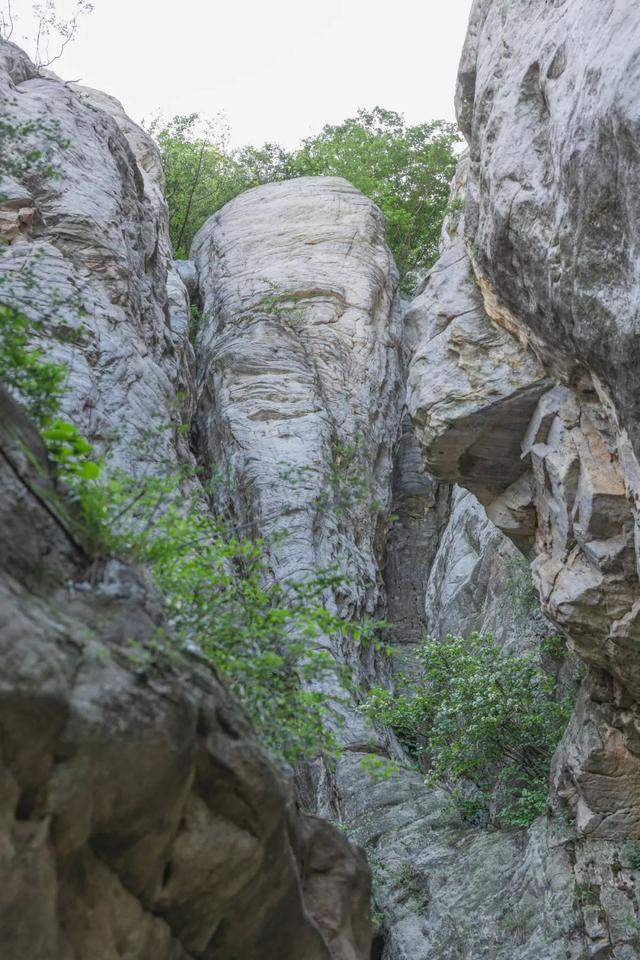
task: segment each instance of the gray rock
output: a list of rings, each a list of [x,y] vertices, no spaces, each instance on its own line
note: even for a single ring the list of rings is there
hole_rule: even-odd
[[[346,583],[328,594],[325,602],[344,616],[372,615],[382,601],[379,567],[389,502],[393,446],[397,435],[402,399],[400,360],[401,323],[396,269],[387,245],[382,217],[372,202],[340,178],[305,178],[262,186],[242,194],[209,219],[195,239],[192,252],[198,271],[203,321],[197,347],[199,370],[198,438],[202,451],[211,464],[229,473],[234,515],[268,541],[274,576],[282,581],[316,575],[333,564],[349,574]],[[366,746],[373,733],[346,698],[338,682],[323,687],[344,724],[341,735],[347,744]],[[366,672],[371,668],[336,637],[321,637],[318,642],[341,664],[346,661]],[[273,540],[276,530],[287,535]]]
[[[458,118],[469,144],[470,162],[465,231],[473,245],[478,263],[500,300],[543,344],[547,353],[570,369],[585,363],[611,390],[622,424],[627,427],[637,450],[640,410],[636,381],[640,352],[637,330],[640,157],[638,153],[638,119],[640,11],[635,4],[610,0],[590,0],[577,4],[561,0],[543,5],[533,15],[529,0],[476,0],[460,66],[457,97]]]
[[[197,273],[195,263],[191,260],[174,260],[173,265],[183,282],[186,288],[190,298],[194,298],[197,293],[198,285]]]
[[[572,647],[599,675],[603,670],[612,680],[610,710],[619,721],[617,702],[638,701],[637,615],[640,608],[637,543],[640,470],[633,449],[637,426],[632,372],[638,339],[628,313],[636,292],[634,199],[624,200],[640,168],[636,154],[630,150],[629,90],[637,86],[637,71],[626,62],[640,26],[638,14],[615,4],[549,4],[532,26],[522,3],[506,4],[497,0],[474,5],[459,78],[458,110],[470,146],[463,222],[457,225],[459,239],[446,250],[410,310],[414,330],[409,375],[409,405],[427,462],[443,480],[455,479],[477,494],[492,520],[526,552],[534,551],[533,574],[545,614],[568,636]],[[569,766],[561,776],[580,822],[596,834],[600,817],[606,837],[615,829],[634,837],[638,831],[635,800],[636,739],[624,737],[620,748],[610,720],[600,711],[603,764],[631,771],[599,794],[593,786],[593,737],[579,735],[576,723],[560,754]],[[611,105],[624,73],[625,93]],[[579,714],[592,730],[595,712]],[[457,300],[467,290],[468,313]],[[595,681],[589,682],[585,696],[590,700]],[[608,793],[610,810],[602,809]]]
[[[0,768],[0,937],[7,960],[37,957],[43,960],[116,960],[125,953],[134,960],[188,960],[193,957],[259,960],[274,956],[299,960],[368,960],[370,939],[368,871],[363,856],[330,824],[296,813],[290,782],[261,749],[245,717],[205,660],[173,650],[158,598],[140,573],[123,564],[92,565],[70,533],[73,510],[66,504],[62,522],[54,507],[63,503],[52,484],[40,440],[23,413],[1,389],[0,486],[3,517],[10,517],[11,542],[0,552],[0,645],[3,667],[0,683],[0,730],[3,746]],[[158,630],[169,638],[164,654],[157,651]],[[76,588],[86,577],[87,589]]]
[[[166,284],[171,254],[161,166],[157,149],[146,133],[126,117],[119,103],[109,96],[36,75],[26,55],[12,44],[1,42],[0,96],[6,123],[35,121],[37,145],[44,149],[48,163],[28,174],[29,206],[16,208],[14,198],[0,203],[0,225],[6,224],[6,239],[13,241],[0,252],[3,300],[58,329],[62,336],[47,339],[49,354],[69,367],[68,391],[62,403],[66,413],[91,441],[103,449],[109,447],[118,462],[130,469],[144,469],[145,462],[166,458],[191,459],[184,437],[175,428],[181,420],[177,396],[193,378],[188,370],[193,354],[185,334],[186,322],[170,324]],[[143,451],[139,444],[146,433],[155,432],[154,449]]]
[[[426,626],[428,636],[439,637],[449,633],[455,636],[467,636],[472,633],[491,634],[497,642],[509,652],[519,653],[535,651],[541,638],[553,632],[551,624],[541,615],[528,564],[514,545],[488,518],[483,508],[471,493],[460,488],[454,488],[449,519],[440,539],[437,552],[432,564],[425,592]]]
[[[425,612],[425,596],[430,576],[449,516],[451,494],[448,485],[439,483],[425,469],[410,419],[405,415],[395,456],[392,484],[391,514],[394,518],[388,533],[383,571],[386,595],[386,618],[392,626],[389,638],[400,668],[412,670],[414,646],[429,633],[429,614]]]

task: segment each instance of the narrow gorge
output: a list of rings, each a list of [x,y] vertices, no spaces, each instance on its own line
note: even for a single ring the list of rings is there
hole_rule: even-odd
[[[197,233],[188,259],[174,260],[159,148],[112,97],[37,68],[17,45],[0,40],[0,236],[0,324],[24,317],[42,357],[66,370],[59,410],[113,472],[116,522],[134,516],[150,483],[155,498],[143,534],[164,510],[177,537],[187,501],[199,503],[200,517],[184,528],[191,543],[224,520],[234,545],[204,587],[211,594],[253,568],[246,537],[261,550],[260,585],[248,578],[255,595],[304,605],[300,707],[312,735],[316,706],[332,751],[300,760],[277,756],[247,711],[289,736],[276,687],[271,702],[256,699],[260,675],[246,672],[234,689],[197,643],[177,642],[183,600],[136,555],[97,538],[83,503],[65,489],[55,451],[10,382],[0,388],[0,650],[0,957],[16,960],[638,960],[640,947],[640,414],[638,409],[640,213],[640,11],[628,0],[474,0],[459,72],[455,109],[464,138],[435,265],[406,298],[378,206],[342,177],[304,176],[254,187],[222,206]],[[570,702],[570,718],[554,751],[543,806],[521,823],[502,825],[497,787],[481,813],[452,802],[451,784],[430,779],[401,724],[387,724],[370,693],[399,691],[425,667],[420,652],[424,638],[493,636],[503,658],[540,660],[556,706]],[[249,623],[299,640],[283,613],[284,626],[258,617]]]

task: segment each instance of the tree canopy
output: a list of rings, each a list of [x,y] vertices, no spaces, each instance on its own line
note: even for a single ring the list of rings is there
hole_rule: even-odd
[[[194,236],[206,219],[239,193],[258,184],[310,175],[336,175],[346,178],[379,206],[387,221],[388,241],[399,268],[404,290],[409,290],[416,272],[428,269],[437,257],[440,228],[448,204],[449,188],[456,164],[455,145],[460,139],[454,125],[441,120],[410,126],[400,114],[379,107],[362,111],[338,125],[327,125],[316,135],[308,138],[293,152],[272,143],[232,151],[220,122],[203,123],[197,114],[178,116],[167,122],[157,120],[149,127],[159,146],[165,173],[172,242],[177,257],[186,257]]]

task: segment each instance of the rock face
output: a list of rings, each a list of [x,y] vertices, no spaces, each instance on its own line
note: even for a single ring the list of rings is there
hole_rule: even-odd
[[[622,425],[628,428],[637,447],[640,413],[635,385],[638,362],[637,313],[638,286],[637,257],[640,225],[638,127],[640,12],[635,5],[614,0],[548,3],[534,17],[528,0],[476,0],[460,66],[457,97],[458,118],[470,146],[470,170],[465,212],[467,235],[473,242],[481,273],[487,277],[501,304],[516,315],[521,324],[569,366],[585,365],[610,389]]]
[[[128,469],[142,469],[144,461],[162,456],[186,459],[190,455],[180,434],[164,427],[180,423],[180,403],[186,404],[187,418],[192,384],[193,351],[185,334],[188,316],[186,296],[177,273],[172,279],[171,310],[167,293],[167,276],[171,255],[162,172],[158,151],[148,135],[126,117],[120,105],[111,97],[39,75],[26,56],[14,45],[3,42],[0,48],[0,99],[7,125],[34,124],[33,143],[44,150],[46,164],[19,163],[20,181],[10,173],[0,181],[0,221],[8,224],[4,235],[13,241],[0,254],[4,299],[41,322],[55,319],[65,338],[48,340],[48,350],[70,370],[66,410],[90,441],[111,449]],[[143,435],[155,431],[154,450],[141,450]],[[187,399],[178,402],[180,391]]]
[[[390,455],[403,399],[393,291],[394,280],[375,209],[341,180],[304,180],[250,190],[210,219],[194,243],[204,321],[197,349],[200,363],[198,437],[211,463],[225,465],[232,478],[230,498],[236,515],[266,537],[284,526],[288,535],[272,549],[273,573],[282,579],[320,570],[337,559],[353,580],[350,593],[329,598],[342,613],[372,612],[383,598],[379,585],[384,577],[398,660],[405,658],[424,631],[487,631],[518,650],[529,647],[552,629],[534,608],[527,584],[524,609],[518,609],[518,586],[508,587],[523,571],[517,550],[487,517],[477,499],[459,488],[452,495],[425,472],[410,422],[404,419],[392,472]],[[405,767],[387,783],[374,786],[360,765],[360,753],[391,748],[384,731],[365,725],[354,702],[342,703],[346,754],[306,801],[340,816],[355,839],[365,845],[374,871],[376,900],[384,921],[375,946],[386,960],[429,960],[435,956],[512,960],[586,958],[602,933],[585,933],[582,886],[602,888],[615,902],[606,909],[619,957],[633,957],[634,930],[622,919],[637,908],[629,890],[634,874],[619,842],[577,850],[569,821],[541,819],[529,836],[490,833],[463,825],[450,810],[446,793],[425,787],[421,775]],[[490,343],[504,343],[514,363],[504,362],[503,372],[518,391],[524,383],[528,417],[551,382],[535,355],[525,355],[507,331]],[[398,514],[381,552],[372,500],[374,495]],[[346,495],[339,467],[347,449],[355,454],[361,485],[356,496]],[[416,305],[407,319],[406,351],[416,347],[422,333]],[[386,682],[384,665],[370,660],[360,663],[361,681]],[[354,661],[354,652],[329,637],[321,639],[337,661]],[[504,417],[506,449],[515,442],[508,416]],[[527,392],[524,370],[537,378],[535,389]],[[499,469],[485,490],[500,492]],[[481,302],[477,302],[477,330],[485,319]],[[415,429],[424,444],[421,418],[414,416]],[[471,352],[467,369],[472,377],[475,358]]]
[[[576,820],[574,875],[583,884],[585,863],[600,864],[588,908],[581,906],[583,941],[575,956],[635,957],[638,941],[630,929],[620,941],[620,921],[609,914],[622,889],[614,882],[617,845],[636,843],[640,830],[638,815],[638,642],[635,625],[640,598],[638,575],[638,417],[635,369],[639,343],[635,320],[638,211],[635,185],[640,175],[637,56],[640,16],[629,5],[615,3],[547,4],[532,18],[529,4],[479,0],[474,5],[459,74],[458,115],[470,147],[456,184],[464,215],[448,229],[444,253],[407,313],[411,344],[407,401],[426,463],[443,481],[455,480],[477,495],[492,520],[533,559],[532,572],[545,615],[561,630],[589,669],[573,718],[555,757],[552,793],[554,806]],[[522,956],[543,956],[527,939]],[[431,602],[437,608],[443,594],[432,591]],[[638,917],[633,897],[628,916]]]
[[[354,689],[323,683],[345,751],[335,767],[301,771],[294,787],[262,751],[240,710],[204,662],[193,656],[136,662],[130,641],[148,642],[162,623],[161,604],[141,572],[114,561],[89,568],[78,529],[63,517],[38,437],[12,401],[0,393],[0,512],[5,536],[0,544],[1,754],[0,938],[11,960],[24,958],[282,960],[636,960],[638,953],[640,802],[640,588],[637,279],[640,168],[638,116],[640,13],[618,0],[557,0],[535,7],[523,0],[475,0],[459,75],[458,113],[470,150],[459,166],[439,260],[403,315],[381,214],[344,179],[310,178],[259,187],[235,199],[204,224],[188,261],[172,263],[159,157],[152,142],[107,95],[43,77],[13,44],[0,43],[0,92],[7,117],[34,121],[48,163],[21,171],[3,154],[0,209],[2,298],[40,320],[62,318],[68,335],[48,345],[70,367],[67,411],[88,438],[133,472],[198,460],[226,479],[217,496],[239,526],[269,541],[272,575],[285,584],[337,567],[347,579],[326,589],[325,604],[343,616],[384,615],[393,622],[391,659],[331,635],[317,640],[337,664],[355,667]],[[424,634],[491,632],[507,650],[530,649],[558,630],[589,670],[553,765],[548,813],[526,831],[503,832],[461,823],[444,789],[427,787],[388,732],[362,719],[357,703],[370,683],[388,684]],[[359,849],[308,809],[336,818],[367,851],[381,921],[371,948],[368,873]],[[363,752],[398,758],[401,768],[390,780],[374,784],[360,764]],[[195,353],[190,340],[190,303],[202,306]],[[575,681],[569,657],[558,678],[566,686]]]
[[[3,517],[12,517],[11,551],[2,553],[0,639],[4,667],[0,688],[2,850],[0,908],[0,933],[6,958],[137,958],[280,957],[352,960],[368,956],[368,877],[363,858],[338,831],[318,819],[296,815],[290,785],[259,747],[245,717],[204,661],[178,655],[159,662],[138,659],[161,625],[159,601],[139,572],[113,561],[93,571],[55,514],[56,498],[36,432],[3,391],[0,475]]]
[[[292,783],[262,750],[243,713],[204,660],[175,652],[167,657],[154,654],[158,630],[165,631],[161,603],[142,573],[116,561],[90,562],[82,542],[81,524],[73,524],[52,481],[38,433],[3,389],[0,395],[0,483],[3,538],[0,548],[0,643],[4,665],[0,685],[0,850],[0,937],[7,960],[81,960],[223,958],[318,960],[368,960],[371,940],[369,874],[363,855],[327,822],[297,812]],[[192,460],[180,424],[189,420],[195,388],[192,350],[188,337],[189,301],[182,275],[193,290],[193,270],[171,263],[160,164],[154,145],[110,97],[38,76],[25,55],[11,44],[0,43],[0,90],[8,122],[32,121],[47,146],[47,165],[2,180],[1,222],[9,243],[0,258],[2,300],[45,323],[54,315],[70,336],[46,344],[70,369],[65,410],[86,436],[130,470],[145,471]]]
[[[271,547],[273,573],[280,580],[316,575],[335,564],[348,573],[349,582],[326,597],[328,605],[344,616],[373,615],[381,601],[379,563],[388,509],[393,446],[397,435],[402,399],[400,359],[401,327],[396,268],[386,243],[384,222],[376,206],[345,181],[337,178],[305,178],[255,188],[234,199],[207,222],[193,242],[192,256],[198,269],[203,327],[198,345],[199,373],[198,437],[206,459],[230,473],[234,511],[271,543],[276,529],[287,533]],[[352,706],[337,705],[344,692],[336,688],[336,707],[343,719],[342,739],[348,746],[366,750],[372,732]],[[333,636],[321,641],[339,663],[359,660]]]

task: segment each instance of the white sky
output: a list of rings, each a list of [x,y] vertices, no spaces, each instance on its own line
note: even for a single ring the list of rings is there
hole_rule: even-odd
[[[354,114],[358,107],[379,105],[403,113],[411,123],[437,118],[454,119],[453,101],[456,72],[472,0],[321,0],[312,4],[296,0],[94,0],[94,13],[82,19],[77,39],[53,67],[57,74],[101,89],[118,97],[134,120],[196,111],[206,118],[223,112],[230,126],[232,145],[276,141],[290,147],[325,124],[338,122]],[[13,38],[19,44],[28,28],[32,0],[12,0],[19,19]],[[57,0],[61,12],[73,6],[73,0]]]

